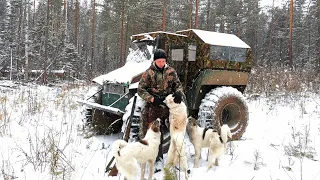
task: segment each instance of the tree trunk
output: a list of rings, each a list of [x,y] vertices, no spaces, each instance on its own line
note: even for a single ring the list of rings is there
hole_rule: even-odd
[[[316,48],[317,53],[316,51],[317,57],[316,55],[317,61],[317,71],[319,75],[320,71],[320,38],[317,39],[316,43],[317,47],[316,45],[317,49]],[[316,4],[317,12],[317,24],[318,32],[318,36],[319,38],[320,32],[320,0],[317,0],[317,6]]]
[[[166,29],[166,0],[163,0],[162,16],[162,31],[165,31]]]
[[[107,42],[108,44],[107,37],[105,37],[104,40],[103,53],[103,57],[104,55],[103,60],[104,60],[103,63],[105,70],[104,68],[105,71],[108,70],[107,64],[108,54],[108,46]]]
[[[123,64],[123,42],[124,26],[124,0],[122,2],[122,6],[121,19],[121,23],[120,38],[120,68]]]
[[[22,19],[24,18],[23,15],[23,1],[21,0],[19,4],[19,17],[18,32],[17,49],[16,55],[17,53],[16,64],[16,72],[18,73],[19,71],[19,60],[21,57],[21,51],[20,53],[21,46],[19,46],[23,43],[21,43],[22,37],[22,32],[23,26]],[[17,78],[18,76],[18,75],[17,73]]]
[[[289,30],[289,67],[292,68],[293,68],[292,55],[292,36],[293,20],[293,0],[290,0],[290,23],[289,27],[290,25]]]
[[[220,33],[224,33],[224,28],[225,30],[224,23],[224,17],[222,17],[220,23],[220,30],[219,31]]]
[[[221,0],[220,3],[219,8],[221,8],[220,20],[220,24],[219,31],[220,33],[224,33],[225,29],[226,12],[225,6],[226,8],[226,1],[228,0]]]
[[[64,26],[65,24],[64,38],[64,42],[66,46],[67,40],[67,22],[68,24],[67,19],[67,0],[64,0],[64,15],[65,19]]]
[[[241,38],[241,17],[239,13],[237,28],[238,33],[238,37]]]
[[[75,18],[74,33],[74,44],[76,48],[78,51],[79,53],[78,46],[78,27],[79,11],[79,4],[78,0],[76,0],[75,13]]]
[[[269,39],[269,43],[268,47],[267,56],[270,57],[270,54],[272,46],[273,40],[272,42],[273,38],[273,31],[274,15],[274,0],[272,2],[272,11],[271,15],[270,28]],[[267,59],[267,65],[270,69],[271,67],[271,60],[269,59]]]
[[[46,21],[45,38],[45,49],[44,66],[44,72],[42,76],[42,83],[45,84],[47,83],[47,69],[48,53],[48,47],[49,31],[49,25],[50,9],[50,0],[48,0],[47,3],[47,8]]]
[[[129,25],[128,17],[126,17],[126,25],[125,32],[125,36],[124,45],[125,43],[124,52],[124,59],[126,59],[127,55],[127,47],[128,41],[127,43],[128,31],[128,23]],[[125,62],[124,63],[125,65]]]
[[[28,44],[29,38],[29,17],[30,9],[29,0],[25,0],[26,7],[25,14],[26,14],[25,16],[26,20],[25,18],[26,23],[25,30],[25,67],[24,80],[27,81],[28,81],[29,77],[29,73],[28,75],[29,69],[29,48]]]
[[[93,73],[94,61],[94,45],[95,31],[95,27],[94,29],[95,23],[95,0],[92,0],[92,15],[91,30],[91,59],[90,74],[90,79],[94,78],[93,77]]]
[[[195,28],[198,29],[198,22],[199,24],[198,20],[199,22],[198,14],[199,4],[199,0],[196,0],[196,11],[195,24]]]
[[[208,0],[207,3],[207,11],[206,26],[206,30],[210,30],[209,24],[215,23],[213,22],[210,23],[210,14],[211,4],[211,0]]]
[[[33,17],[32,24],[34,28],[35,26],[35,21],[36,7],[36,0],[34,0],[33,3]]]
[[[189,9],[190,7],[189,12],[189,19],[190,17],[189,22],[189,29],[192,29],[192,13],[193,7],[192,0],[189,0]]]

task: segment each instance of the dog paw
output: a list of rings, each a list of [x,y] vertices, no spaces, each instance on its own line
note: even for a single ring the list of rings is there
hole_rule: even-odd
[[[159,172],[161,172],[161,169],[155,169],[154,171],[154,175],[155,174]]]

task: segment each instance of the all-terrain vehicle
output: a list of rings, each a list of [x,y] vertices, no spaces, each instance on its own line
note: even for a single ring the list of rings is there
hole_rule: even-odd
[[[139,130],[139,123],[141,112],[144,106],[144,101],[138,97],[135,102],[134,112],[132,112],[133,102],[133,97],[137,96],[136,94],[139,81],[142,74],[152,63],[154,49],[159,48],[164,49],[168,55],[167,63],[175,68],[184,88],[187,100],[187,104],[189,115],[196,117],[202,127],[210,127],[217,122],[221,124],[227,123],[231,129],[234,140],[241,138],[248,124],[248,109],[246,103],[242,94],[247,86],[253,60],[252,53],[249,46],[235,35],[194,29],[191,29],[172,33],[161,31],[132,35],[132,41],[130,51],[127,58],[126,64],[122,67],[111,72],[93,79],[97,86],[90,92],[82,103],[86,105],[85,115],[85,122],[86,122],[98,128],[100,132],[107,133],[117,132],[121,130],[121,127],[125,127],[126,123],[131,116],[132,120],[130,138],[136,138]],[[164,136],[164,142],[168,142],[169,136],[167,131]]]

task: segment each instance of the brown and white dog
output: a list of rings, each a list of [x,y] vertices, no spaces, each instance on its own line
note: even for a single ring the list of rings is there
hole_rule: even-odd
[[[192,117],[188,117],[189,122],[187,128],[187,132],[190,140],[194,147],[195,151],[194,168],[198,168],[198,164],[200,156],[201,150],[201,148],[209,148],[209,156],[208,171],[211,167],[212,168],[214,161],[216,166],[218,166],[218,158],[222,156],[224,154],[225,150],[225,145],[228,141],[228,137],[232,139],[232,135],[230,129],[227,124],[222,125],[220,134],[212,129],[205,128],[201,128],[197,123],[196,119]]]
[[[187,113],[187,108],[185,104],[182,100],[182,97],[178,94],[171,94],[166,97],[164,102],[165,102],[169,109],[169,127],[171,139],[166,163],[166,167],[171,168],[169,167],[174,167],[178,164],[180,165],[180,169],[184,171],[185,173],[185,179],[188,179],[187,168],[187,162],[186,147],[184,139],[186,131],[186,127],[188,122]]]
[[[148,163],[149,169],[149,173],[148,180],[151,180],[153,175],[154,169],[154,165],[158,152],[160,141],[161,132],[160,131],[160,119],[158,119],[151,124],[145,136],[145,138],[137,142],[129,143],[123,140],[116,140],[112,145],[112,151],[114,156],[116,160],[116,166],[120,173],[128,180],[136,180],[138,175],[138,167],[139,169],[138,163],[141,163],[141,180],[145,179],[144,178],[146,163]]]

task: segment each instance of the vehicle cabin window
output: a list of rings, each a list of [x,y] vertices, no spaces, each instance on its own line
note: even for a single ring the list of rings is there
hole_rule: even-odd
[[[232,47],[224,46],[218,46],[212,45],[210,51],[210,59],[213,60],[221,60],[232,61],[241,62],[245,62],[246,58],[246,53],[247,49],[245,48]]]
[[[145,56],[146,59],[150,59],[151,57],[151,55],[147,47],[149,45],[153,42],[150,41],[136,41],[132,43],[131,43],[130,47],[135,51],[142,53],[140,54],[144,56]]]
[[[122,94],[124,91],[124,87],[119,85],[117,85],[113,86],[114,90],[112,91],[116,94]]]
[[[183,61],[184,54],[182,53],[184,53],[183,49],[172,49],[171,53],[172,61]]]
[[[103,93],[107,93],[110,92],[110,85],[105,83],[103,85]]]
[[[106,84],[105,83],[103,92],[106,93],[122,94],[126,92],[126,88],[120,85],[112,84]]]
[[[196,50],[197,46],[195,45],[189,45],[188,48],[188,61],[196,61]]]

